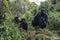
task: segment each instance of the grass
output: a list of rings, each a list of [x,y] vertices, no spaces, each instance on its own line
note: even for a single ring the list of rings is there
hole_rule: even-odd
[[[4,24],[2,25],[0,25],[0,40],[26,40],[30,34],[26,32],[20,32],[19,26],[18,25],[13,23],[14,22],[4,22]],[[60,40],[59,37],[55,37],[52,32],[48,30],[49,31],[45,30],[44,33],[40,34],[40,32],[37,36],[36,34],[34,35],[31,34],[32,36],[31,40],[35,40],[37,38],[42,39],[40,38],[44,38],[47,39],[45,38],[56,40]],[[32,32],[33,33],[34,33],[33,30],[35,31],[33,27],[30,25],[29,28],[30,26],[32,27],[28,29],[28,31]],[[48,36],[47,34],[48,32]],[[32,28],[32,31],[31,29]]]

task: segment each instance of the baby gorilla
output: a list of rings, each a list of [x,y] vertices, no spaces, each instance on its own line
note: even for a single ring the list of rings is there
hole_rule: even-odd
[[[23,17],[20,22],[20,28],[24,29],[23,30],[27,31],[28,27],[28,25],[25,19]]]
[[[47,21],[48,17],[47,19],[47,15],[45,11],[46,10],[41,10],[41,11],[37,13],[32,21],[32,24],[34,28],[39,28],[43,29],[46,28]]]
[[[17,23],[18,25],[19,21],[18,17],[14,17],[14,21],[16,25]]]

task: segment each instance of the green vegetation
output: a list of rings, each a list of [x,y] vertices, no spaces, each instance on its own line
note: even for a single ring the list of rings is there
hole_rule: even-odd
[[[0,7],[1,5],[0,10],[0,18],[1,16],[0,21],[0,40],[27,40],[28,37],[32,37],[29,39],[33,40],[37,39],[35,38],[42,40],[60,40],[60,2],[58,2],[55,4],[53,4],[50,2],[49,1],[41,2],[41,5],[40,6],[36,5],[33,1],[32,3],[30,2],[29,1],[29,0],[24,1],[26,0],[13,0],[13,2],[12,2],[8,0],[1,0],[0,3]],[[35,14],[40,10],[42,9],[47,9],[48,20],[48,24],[46,28],[43,30],[42,28],[43,32],[39,31],[39,33],[37,34],[34,33],[36,32],[31,23],[32,19],[34,18],[34,14]],[[27,20],[28,24],[28,32],[24,32],[20,30],[19,25],[20,24],[15,24],[13,20],[15,16],[18,16],[20,21],[22,19],[20,18],[25,18]],[[37,1],[38,1],[39,0],[37,0]],[[23,7],[23,8],[22,9],[22,7]],[[52,9],[52,7],[53,7],[53,8]],[[30,36],[30,34],[31,34],[31,35]]]

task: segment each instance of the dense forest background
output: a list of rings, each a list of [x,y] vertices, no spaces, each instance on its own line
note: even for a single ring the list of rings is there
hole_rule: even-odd
[[[0,0],[0,40],[60,40],[60,0],[47,0],[43,2],[41,2],[41,5],[38,5],[33,2],[31,2],[28,0],[12,0],[14,1],[6,0]],[[48,13],[47,11],[48,18],[48,22],[47,26],[44,31],[45,32],[40,32],[37,34],[35,34],[35,30],[33,26],[31,24],[32,18],[33,20],[35,13],[36,15],[38,11],[42,9],[47,9]],[[15,24],[14,21],[14,17],[18,17],[20,21],[22,18],[25,18],[28,24],[28,32],[24,32],[20,30],[19,25],[20,24]],[[37,0],[37,1],[38,1],[39,0]],[[42,30],[43,30],[43,29],[42,28]]]

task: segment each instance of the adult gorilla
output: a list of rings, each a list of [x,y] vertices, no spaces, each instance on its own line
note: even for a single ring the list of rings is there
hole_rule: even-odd
[[[46,11],[44,10],[42,10],[37,13],[32,21],[32,24],[35,29],[38,30],[38,28],[44,29],[45,27],[46,29],[47,21],[48,17]]]

